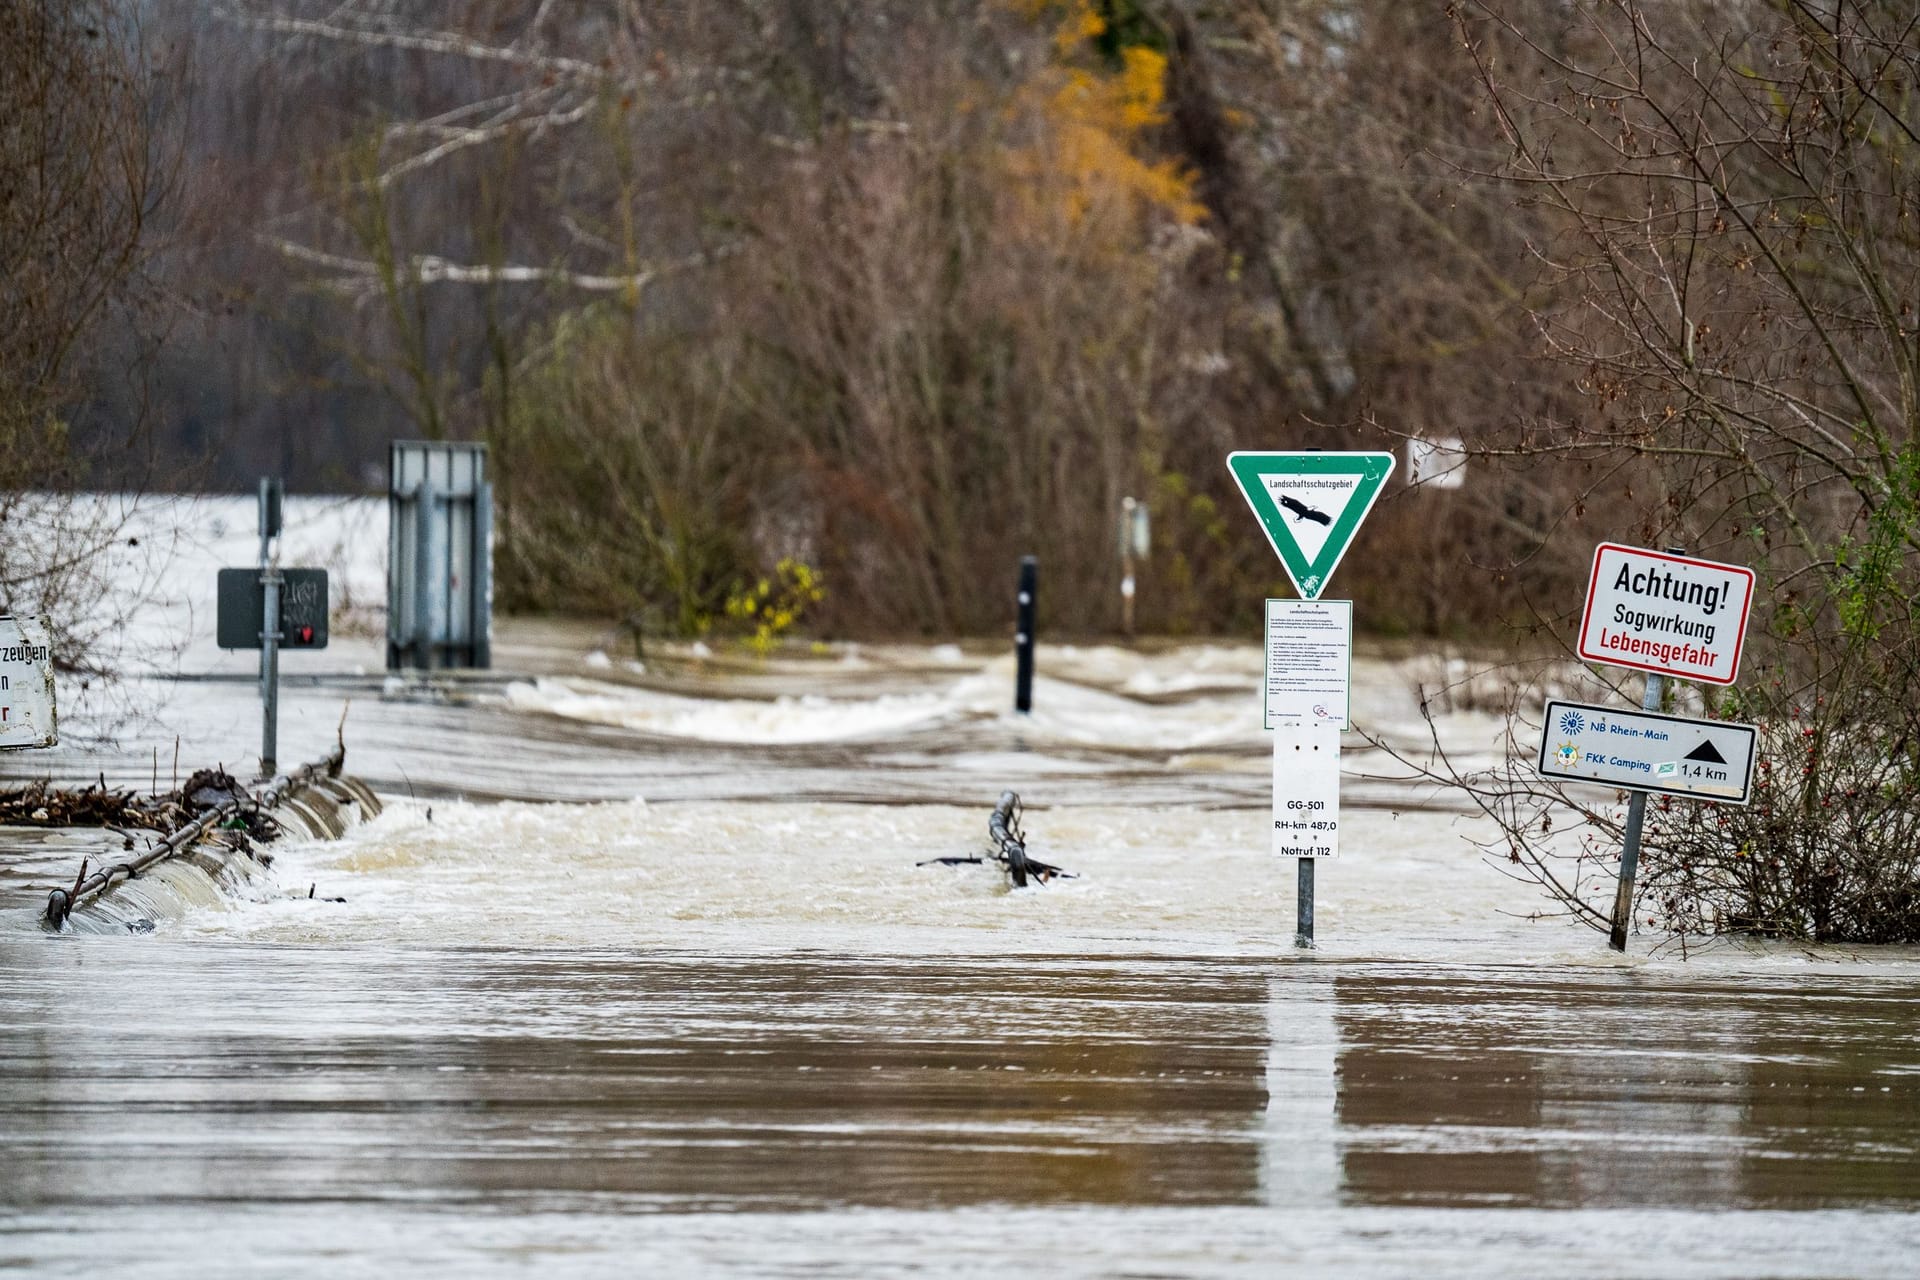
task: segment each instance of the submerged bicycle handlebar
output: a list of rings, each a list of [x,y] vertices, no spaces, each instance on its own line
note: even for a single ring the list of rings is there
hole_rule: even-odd
[[[996,848],[986,855],[935,858],[919,862],[918,866],[977,864],[991,860],[1000,863],[1016,888],[1026,887],[1030,879],[1044,885],[1056,878],[1076,878],[1073,873],[1029,857],[1026,851],[1026,837],[1019,823],[1023,805],[1017,792],[1004,790],[988,818],[988,832]]]

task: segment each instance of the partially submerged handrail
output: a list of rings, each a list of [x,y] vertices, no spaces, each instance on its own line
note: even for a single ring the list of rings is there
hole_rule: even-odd
[[[58,929],[74,911],[106,890],[118,877],[133,878],[148,868],[185,850],[215,826],[251,807],[256,812],[277,807],[291,792],[309,787],[323,773],[328,777],[338,777],[345,761],[343,744],[325,757],[273,778],[261,792],[236,796],[208,810],[155,843],[153,847],[136,857],[87,873],[87,859],[83,859],[74,884],[70,889],[54,888],[42,917],[48,927]]]

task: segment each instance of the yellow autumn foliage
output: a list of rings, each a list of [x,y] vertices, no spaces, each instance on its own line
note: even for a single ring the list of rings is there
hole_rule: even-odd
[[[1011,109],[1034,116],[1043,124],[1039,140],[1014,150],[1008,162],[1032,213],[1061,215],[1077,229],[1090,219],[1167,217],[1185,225],[1199,221],[1206,211],[1194,197],[1192,176],[1173,160],[1148,158],[1144,132],[1164,122],[1167,60],[1159,51],[1139,45],[1123,47],[1117,71],[1095,55],[1093,45],[1107,29],[1091,0],[1009,0],[1014,9],[1037,21],[1052,20],[1055,61],[1021,91]]]

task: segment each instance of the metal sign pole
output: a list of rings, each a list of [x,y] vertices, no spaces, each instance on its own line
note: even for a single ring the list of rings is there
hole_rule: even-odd
[[[1317,602],[1396,466],[1393,453],[1305,451],[1295,452],[1234,451],[1227,456],[1228,467],[1302,602]],[[1321,856],[1335,856],[1338,836],[1339,744],[1337,730],[1315,775],[1320,791],[1312,808],[1283,811],[1280,756],[1276,754],[1274,827],[1277,853],[1284,857],[1291,839],[1319,847]],[[1297,856],[1297,915],[1295,948],[1314,949],[1314,860],[1313,856]],[[1345,617],[1346,668],[1339,672],[1338,697],[1326,697],[1327,706],[1309,702],[1310,722],[1344,729],[1346,718],[1332,719],[1332,704],[1347,707],[1351,657],[1351,614]],[[1272,721],[1273,667],[1269,651],[1267,684],[1267,720]],[[1272,648],[1270,611],[1268,647]]]
[[[1315,863],[1322,858],[1337,857],[1339,841],[1339,730],[1329,722],[1298,724],[1289,722],[1274,729],[1274,797],[1272,814],[1273,852],[1278,858],[1293,857],[1296,863],[1296,925],[1293,946],[1301,950],[1315,950]]]
[[[276,566],[264,565],[261,578],[265,621],[262,633],[262,681],[263,715],[261,774],[262,778],[271,778],[277,770],[277,715],[278,643],[281,638],[278,621],[280,610],[280,576]]]
[[[1315,858],[1297,858],[1297,916],[1295,948],[1309,950],[1314,949],[1314,892]]]
[[[263,622],[261,634],[261,693],[263,705],[261,776],[270,779],[277,770],[277,713],[278,643],[282,637],[280,629],[280,574],[271,557],[271,541],[281,530],[281,492],[279,482],[262,477],[259,490],[260,568],[263,593]]]
[[[1634,789],[1630,794],[1617,892],[1612,914],[1609,947],[1624,953],[1630,917],[1634,884],[1648,792]],[[1663,677],[1658,674],[1648,674],[1641,709],[1655,712],[1660,705]]]
[[[1647,792],[1635,789],[1630,795],[1619,876],[1609,935],[1609,948],[1624,953],[1631,916],[1633,890],[1641,841]],[[1659,673],[1648,673],[1641,706],[1644,711],[1659,711],[1664,679]],[[1685,555],[1684,548],[1673,546],[1665,549],[1672,555]]]

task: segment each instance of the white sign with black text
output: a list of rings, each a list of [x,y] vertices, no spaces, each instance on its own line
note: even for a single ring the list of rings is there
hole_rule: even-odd
[[[1328,723],[1300,722],[1280,725],[1274,732],[1273,818],[1272,851],[1278,857],[1329,859],[1338,857],[1340,814],[1339,787],[1340,730]]]
[[[0,748],[39,748],[57,745],[57,731],[54,681],[47,619],[0,616]]]
[[[1547,702],[1537,769],[1542,776],[1559,780],[1587,782],[1739,805],[1748,803],[1756,752],[1757,730],[1753,725],[1679,717],[1554,700]]]
[[[1352,602],[1346,601],[1267,599],[1264,685],[1264,727],[1271,730],[1283,724],[1324,723],[1342,729],[1348,728],[1352,643]]]
[[[1735,681],[1756,579],[1751,569],[1669,553],[1605,543],[1597,546],[1577,650],[1581,659],[1727,686]]]

